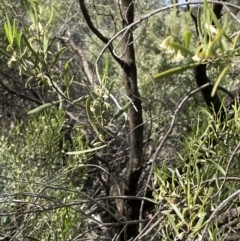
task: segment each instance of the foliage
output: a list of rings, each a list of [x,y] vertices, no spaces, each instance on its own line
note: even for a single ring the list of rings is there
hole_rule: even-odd
[[[239,50],[237,44],[239,38],[239,34],[234,34],[232,33],[228,14],[224,14],[222,23],[219,22],[206,1],[205,0],[203,8],[203,14],[198,13],[196,20],[195,20],[198,27],[197,30],[199,34],[199,43],[195,48],[192,44],[192,37],[194,34],[189,27],[183,32],[181,40],[172,30],[170,35],[164,40],[160,46],[170,55],[174,55],[174,59],[176,62],[180,62],[184,59],[188,60],[187,65],[174,68],[155,75],[155,80],[159,80],[164,77],[169,77],[175,74],[179,74],[187,69],[193,68],[199,64],[208,62],[215,66],[215,65],[220,66],[222,70],[217,79],[212,92],[213,96],[216,92],[217,88],[222,80],[225,76],[235,58],[239,55]]]
[[[129,219],[129,214],[124,212],[131,204],[137,210],[139,203],[140,191],[151,184],[145,182],[155,177],[154,197],[157,204],[153,212],[157,218],[141,220],[140,235],[146,228],[147,238],[159,240],[175,240],[179,238],[190,240],[200,238],[204,228],[208,229],[208,240],[223,240],[224,230],[207,220],[225,199],[238,189],[237,176],[239,165],[236,154],[239,137],[239,108],[234,105],[234,117],[220,123],[216,116],[201,108],[203,101],[195,95],[190,99],[187,93],[196,86],[192,79],[191,69],[205,62],[210,66],[209,76],[212,80],[216,79],[214,93],[219,85],[233,86],[231,77],[240,71],[236,65],[239,53],[238,39],[239,41],[238,26],[226,12],[219,24],[206,1],[197,19],[201,40],[196,44],[197,38],[190,14],[174,7],[153,15],[131,28],[134,40],[126,48],[134,44],[136,63],[138,76],[136,87],[140,89],[144,123],[144,145],[140,168],[128,166],[130,154],[135,151],[129,137],[139,126],[129,129],[129,120],[135,118],[138,110],[124,87],[122,73],[128,67],[117,65],[116,58],[123,60],[125,51],[122,42],[126,32],[119,36],[111,43],[108,54],[102,52],[104,45],[95,34],[91,32],[79,10],[78,1],[73,1],[67,5],[65,1],[24,0],[17,3],[15,8],[9,3],[5,3],[0,14],[5,20],[1,35],[5,38],[0,47],[0,62],[2,66],[0,84],[2,115],[6,133],[2,134],[0,143],[1,206],[2,215],[0,229],[2,234],[8,234],[17,240],[75,240],[95,238],[118,239],[124,223],[139,221]],[[120,6],[113,1],[88,1],[87,5],[93,24],[103,35],[110,39],[122,28],[123,15]],[[128,168],[141,171],[136,194],[132,199],[126,199],[123,185],[128,176]],[[135,1],[135,20],[162,6],[166,6],[166,2],[157,1],[145,2]],[[149,168],[149,164],[156,153],[154,175]],[[231,206],[235,207],[235,200],[231,199],[221,212],[228,210]],[[16,105],[8,104],[18,96]],[[179,100],[188,99],[183,105],[179,106]],[[135,114],[129,114],[130,107],[135,110]],[[26,114],[16,115],[15,109]],[[173,168],[180,163],[183,169]],[[157,153],[158,148],[162,145],[161,151]],[[168,138],[162,141],[168,132]],[[150,210],[143,210],[144,215]],[[66,117],[72,120],[66,122]],[[5,111],[5,104],[9,110]]]
[[[84,183],[84,177],[87,169],[85,165],[92,154],[87,154],[68,156],[64,152],[74,150],[85,150],[88,146],[82,139],[81,132],[66,128],[64,112],[55,108],[50,108],[49,110],[30,117],[28,123],[20,123],[15,129],[10,140],[3,136],[1,138],[1,155],[0,159],[1,165],[1,174],[4,178],[1,188],[2,198],[1,197],[2,207],[6,212],[11,211],[16,213],[15,217],[11,217],[1,220],[2,234],[7,229],[16,229],[15,238],[19,235],[34,237],[38,240],[68,240],[73,238],[80,230],[76,231],[76,224],[81,221],[81,214],[67,204],[77,200]],[[78,179],[81,175],[81,180]],[[6,199],[9,202],[5,203]]]
[[[164,165],[161,170],[155,166],[155,172],[156,176],[155,185],[157,188],[155,191],[155,200],[162,205],[165,204],[164,210],[159,217],[162,221],[159,225],[159,232],[161,237],[171,237],[172,241],[176,237],[183,239],[195,240],[201,238],[203,229],[207,226],[207,240],[223,240],[225,229],[220,225],[215,225],[218,217],[214,217],[215,222],[209,225],[208,220],[212,211],[216,209],[220,204],[224,200],[239,189],[238,181],[239,163],[236,154],[240,138],[238,121],[240,116],[240,107],[235,108],[234,119],[230,119],[223,124],[216,118],[212,117],[212,114],[202,109],[200,112],[197,126],[192,124],[193,131],[191,136],[187,135],[184,140],[184,144],[185,154],[178,154],[183,164],[183,174],[181,169],[169,169]],[[224,211],[237,206],[237,200],[231,198],[224,206]]]

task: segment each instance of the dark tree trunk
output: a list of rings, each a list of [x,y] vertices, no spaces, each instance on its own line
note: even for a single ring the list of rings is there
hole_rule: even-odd
[[[213,85],[212,85],[203,89],[202,92],[204,99],[208,107],[213,111],[221,116],[221,118],[224,118],[225,114],[224,113],[221,109],[221,101],[216,93],[214,94],[216,95],[212,96],[211,95],[213,89]],[[194,71],[194,75],[196,82],[199,87],[202,86],[207,83],[211,82],[206,73],[206,69],[207,65],[205,64],[201,64],[195,68]]]
[[[225,113],[223,108],[221,108],[221,101],[218,96],[216,92],[214,96],[211,96],[213,86],[210,86],[202,90],[202,93],[205,101],[208,107],[213,111],[218,114],[221,120],[223,120],[225,116]],[[195,68],[194,71],[194,75],[196,82],[199,87],[204,85],[205,84],[210,82],[209,78],[208,78],[206,69],[207,65],[208,64],[201,64]],[[213,7],[213,11],[217,18],[217,19],[221,19],[222,9],[223,8],[222,4],[214,4]],[[198,28],[196,17],[193,16],[193,20],[195,21],[196,28],[197,34],[198,32],[197,26]],[[213,23],[212,23],[213,25],[215,24]]]
[[[124,55],[123,58],[125,65],[123,69],[123,78],[126,92],[127,96],[132,100],[132,104],[128,110],[128,114],[130,131],[129,139],[130,147],[129,162],[127,168],[127,172],[125,182],[125,195],[135,196],[140,175],[142,171],[142,156],[143,134],[143,130],[142,109],[140,95],[138,90],[137,79],[137,70],[135,60],[135,55],[133,43],[133,36],[131,28],[122,38],[122,46]],[[122,28],[126,27],[134,21],[134,1],[130,0],[122,0],[122,15],[123,19]],[[139,206],[134,204],[134,200],[127,200],[127,216],[129,220],[137,220],[139,217]],[[127,239],[134,237],[138,234],[138,225],[134,225],[127,228]]]
[[[109,46],[109,50],[115,60],[118,62],[122,69],[123,73],[123,80],[127,97],[129,98],[132,104],[128,109],[129,131],[129,160],[127,166],[124,189],[124,195],[129,196],[135,196],[137,192],[137,188],[142,169],[143,126],[142,111],[142,105],[137,82],[137,70],[135,60],[135,54],[133,42],[133,36],[132,29],[128,29],[123,35],[121,41],[123,53],[122,58],[120,58],[114,54],[112,42]],[[121,3],[122,29],[134,22],[134,0],[122,0]],[[98,29],[93,24],[86,8],[84,0],[79,0],[80,7],[83,15],[89,27],[92,31],[100,40],[106,44],[108,44],[109,39],[102,35]],[[133,200],[127,200],[125,204],[125,213],[123,213],[127,221],[139,219],[140,209],[139,201],[137,205]],[[125,229],[120,238],[122,241],[124,240],[137,237],[139,224],[134,224],[126,227],[122,226],[118,228],[120,232],[124,227]]]

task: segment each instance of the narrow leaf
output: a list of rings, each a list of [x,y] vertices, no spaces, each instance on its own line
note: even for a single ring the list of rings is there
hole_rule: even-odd
[[[188,49],[190,46],[192,35],[193,34],[189,31],[185,31],[183,35],[185,42],[185,47]]]
[[[49,33],[47,32],[45,32],[43,38],[43,47],[44,59],[47,59],[47,53],[49,46]]]
[[[235,50],[237,44],[240,36],[240,33],[238,33],[234,40],[232,47],[233,50]]]
[[[119,112],[112,118],[114,119],[118,119],[120,115],[121,116],[124,112],[126,112],[129,107],[130,107],[132,103],[130,102],[128,102],[123,108],[119,110]]]
[[[17,44],[18,47],[21,52],[22,52],[22,49],[23,47],[21,43],[22,34],[18,32],[18,30],[16,26],[14,26],[14,37],[16,38]]]
[[[171,47],[175,49],[176,50],[180,50],[181,52],[191,56],[193,56],[193,54],[189,49],[182,45],[178,43],[174,42],[170,42],[169,45]]]
[[[167,213],[166,214],[168,218],[168,220],[175,232],[177,236],[179,235],[178,228],[177,228],[172,216],[170,215],[172,214]]]
[[[31,1],[27,0],[24,0],[24,3],[27,10],[28,15],[32,23],[36,24],[36,21],[33,11],[31,4]]]
[[[210,8],[209,11],[210,11],[213,22],[216,27],[216,28],[221,29],[222,28],[222,24],[220,22],[217,18],[213,11],[214,10]]]
[[[213,161],[209,160],[209,162],[211,162],[216,168],[218,170],[225,176],[226,175],[226,171],[222,168],[224,167],[222,167],[217,163]]]
[[[27,114],[34,114],[39,112],[47,108],[51,107],[56,104],[62,101],[63,100],[58,100],[60,101],[55,101],[50,103],[46,103],[28,112]]]
[[[203,224],[206,214],[202,213],[199,220],[198,221],[195,227],[194,228],[193,232],[197,232],[195,231],[200,230]]]
[[[178,67],[168,70],[162,72],[154,76],[154,80],[157,81],[158,81],[163,78],[165,77],[169,77],[175,74],[181,73],[189,69],[190,69],[194,68],[200,64],[198,63],[195,63],[191,64],[187,66]]]
[[[45,26],[45,28],[49,28],[48,27],[51,23],[53,18],[54,10],[53,4],[52,4],[50,17],[48,22]]]
[[[86,110],[88,117],[89,120],[91,125],[95,132],[98,136],[100,139],[101,141],[102,139],[102,137],[99,132],[95,123],[95,119],[93,114],[90,108],[91,106],[91,101],[89,97],[86,102]]]
[[[25,35],[23,33],[22,37],[27,46],[32,53],[35,57],[37,59],[38,59],[38,55],[34,50],[29,43],[29,42]]]
[[[4,24],[5,32],[8,39],[9,44],[12,45],[13,45],[13,41],[14,39],[12,27],[11,23],[7,15],[6,14],[6,18],[7,22],[5,23]]]
[[[202,26],[201,17],[201,9],[199,6],[197,16],[197,25],[199,37],[201,42],[204,42],[204,38],[203,33],[201,26]]]
[[[68,48],[64,47],[60,49],[56,55],[51,66],[52,68],[54,66],[59,59],[62,54],[62,53]]]
[[[230,66],[228,64],[223,70],[219,76],[215,84],[214,85],[211,95],[212,96],[214,96],[219,85],[224,76],[226,75],[228,70],[229,70]]]
[[[186,224],[187,223],[184,218],[179,209],[175,204],[171,203],[170,204],[174,210],[177,215],[182,221],[183,222]]]
[[[0,47],[0,53],[1,53],[6,56],[6,57],[11,58],[11,55],[10,55],[2,49]]]
[[[101,149],[107,146],[106,143],[105,145],[98,147],[93,148],[85,150],[77,151],[70,152],[66,152],[66,154],[71,155],[78,155],[86,153],[93,152],[97,150]]]
[[[83,101],[84,99],[84,101],[90,96],[88,95],[84,95],[86,96],[81,96],[81,97],[72,101],[73,103],[77,103]]]
[[[109,56],[108,54],[105,62],[105,64],[104,73],[102,79],[102,83],[105,87],[107,81],[109,68]]]

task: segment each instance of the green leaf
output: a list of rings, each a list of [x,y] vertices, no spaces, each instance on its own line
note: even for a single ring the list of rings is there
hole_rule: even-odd
[[[236,37],[235,36],[233,44],[231,48],[232,48],[234,51],[236,47],[240,36],[240,33],[238,33]]]
[[[226,175],[226,171],[222,168],[224,167],[222,167],[217,163],[213,161],[209,160],[208,161],[210,162],[215,166],[217,170],[218,170],[225,176]]]
[[[27,114],[34,114],[39,112],[47,108],[51,107],[56,104],[62,101],[63,100],[57,100],[59,101],[55,101],[50,103],[46,103],[28,112]]]
[[[85,101],[88,97],[89,99],[89,95],[84,95],[86,96],[82,96],[72,101],[73,103],[77,103],[83,101]]]
[[[38,21],[38,13],[37,9],[38,3],[36,0],[24,0],[24,3],[27,10],[28,15],[30,19],[33,24],[37,25]]]
[[[5,24],[4,22],[4,27],[7,38],[10,45],[14,45],[13,44],[14,37],[11,23],[7,15],[6,14],[6,18],[7,22]]]
[[[33,50],[35,49],[33,49],[25,35],[23,33],[22,37],[27,46],[32,53],[35,57],[38,61],[38,53]]]
[[[52,4],[50,17],[49,20],[45,26],[45,28],[49,28],[47,27],[51,24],[53,17],[54,12],[54,8],[53,5],[55,4]]]
[[[205,218],[206,215],[205,214],[201,214],[200,218],[198,220],[197,224],[194,226],[193,233],[196,233],[202,228]]]
[[[171,203],[170,204],[179,218],[181,219],[184,224],[188,224],[187,223],[184,218],[179,209],[175,204]]]
[[[114,119],[118,119],[123,113],[127,111],[127,110],[131,105],[133,103],[129,102],[123,107],[123,108],[119,110],[117,114],[112,118]]]
[[[172,76],[172,75],[176,74],[181,73],[189,69],[192,69],[199,65],[199,63],[194,63],[192,64],[191,64],[187,66],[178,67],[165,71],[162,72],[154,76],[154,80],[157,81],[158,81],[163,78]]]
[[[106,58],[104,72],[102,79],[102,83],[105,87],[108,79],[109,64],[109,57],[108,53]]]
[[[209,24],[210,26],[212,24],[211,19],[211,17],[208,4],[207,0],[204,0],[204,14],[205,22]]]
[[[68,96],[69,95],[68,92],[71,82],[71,79],[69,82],[69,77],[70,79],[69,74],[69,62],[67,62],[64,67],[64,81],[66,88],[66,93],[67,91],[66,95]]]
[[[170,42],[169,45],[171,47],[175,49],[175,50],[179,50],[183,53],[188,55],[193,56],[193,54],[189,49],[182,45],[178,43],[174,42]]]
[[[49,33],[48,32],[44,32],[43,41],[43,47],[44,59],[47,59],[47,53],[49,46]]]
[[[54,66],[59,59],[62,54],[62,53],[68,48],[64,47],[60,49],[56,55],[51,66],[52,68]]]
[[[216,37],[215,35],[214,40],[209,42],[206,53],[206,57],[211,56],[209,57],[214,56],[218,53],[216,53],[218,48],[220,47],[222,41],[223,44],[225,43],[221,40],[224,39],[223,36],[225,32],[225,30],[223,27],[221,30],[217,32]],[[225,45],[221,46],[223,47]]]
[[[189,49],[191,41],[192,35],[193,34],[189,31],[185,31],[183,34],[183,35],[185,42],[185,46],[188,50]]]
[[[208,188],[207,197],[211,197],[214,190],[213,187],[210,187]]]
[[[14,36],[17,42],[17,45],[21,53],[23,48],[23,47],[21,43],[22,38],[22,34],[19,33],[17,27],[15,25],[16,24],[14,20],[14,22]]]
[[[88,116],[88,120],[89,120],[91,125],[95,132],[98,136],[101,141],[103,141],[103,138],[100,132],[99,132],[97,127],[95,123],[95,119],[93,114],[90,108],[91,106],[91,101],[89,97],[86,102],[86,111]]]
[[[177,228],[172,216],[170,215],[172,214],[167,213],[166,214],[168,218],[169,222],[174,230],[177,236],[179,236],[178,228]]]
[[[85,150],[77,151],[70,152],[66,152],[66,154],[71,155],[79,155],[87,153],[96,151],[97,150],[101,149],[107,146],[107,144],[103,145],[102,146],[89,149]]]
[[[201,18],[201,8],[198,8],[197,19],[197,24],[200,41],[204,42],[203,41],[203,39],[204,39],[202,30],[201,25],[202,27]]]
[[[11,55],[10,55],[2,49],[0,47],[0,53],[1,53],[6,56],[6,57],[11,58]]]
[[[213,25],[212,24],[210,13],[207,0],[204,0],[204,21],[205,25],[207,24],[209,26]],[[205,45],[207,45],[209,41],[209,39],[212,39],[212,35],[211,32],[206,30],[206,28],[204,28],[204,35],[203,33],[204,37],[203,35],[204,40],[203,41]]]
[[[209,9],[211,16],[212,20],[217,29],[221,29],[222,27],[222,25],[220,21],[219,21],[214,13],[212,8]],[[227,16],[226,13],[225,16]]]
[[[222,71],[217,80],[215,84],[214,85],[213,89],[212,90],[211,96],[214,96],[219,85],[224,76],[226,75],[228,70],[229,70],[230,66],[231,65],[227,65]]]

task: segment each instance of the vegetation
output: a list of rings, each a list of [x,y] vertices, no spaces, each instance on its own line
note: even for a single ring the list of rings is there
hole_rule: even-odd
[[[239,156],[239,75],[239,20],[237,4],[205,2],[197,6],[186,3],[169,3],[157,1],[146,2],[125,0],[117,3],[110,1],[73,1],[68,3],[64,1],[22,0],[2,4],[0,15],[4,20],[1,24],[0,61],[1,66],[0,95],[1,112],[0,155],[0,210],[0,240],[9,240],[119,240],[239,240]]]

